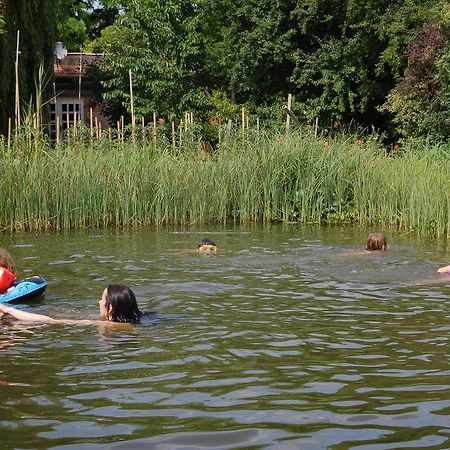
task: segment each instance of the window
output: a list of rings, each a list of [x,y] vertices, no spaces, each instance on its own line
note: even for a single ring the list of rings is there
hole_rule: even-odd
[[[73,127],[75,119],[78,124],[82,123],[84,119],[83,108],[83,100],[79,100],[59,98],[50,105],[50,133],[52,141],[56,141],[57,135],[56,131],[57,121],[57,117],[59,117],[59,139],[64,139],[64,131],[69,127]]]

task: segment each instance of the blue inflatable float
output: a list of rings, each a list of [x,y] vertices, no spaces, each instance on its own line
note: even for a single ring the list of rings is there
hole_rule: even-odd
[[[47,282],[43,277],[37,276],[33,276],[28,278],[21,280],[15,282],[13,286],[4,293],[0,293],[0,303],[15,301],[27,301],[39,296],[43,294],[47,286]]]

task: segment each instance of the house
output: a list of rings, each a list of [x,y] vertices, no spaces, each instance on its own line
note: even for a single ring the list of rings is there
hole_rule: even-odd
[[[92,100],[94,89],[93,82],[86,79],[86,68],[90,65],[100,61],[102,57],[100,53],[68,52],[57,43],[55,55],[54,72],[54,98],[50,106],[51,139],[55,141],[57,135],[56,131],[57,123],[59,126],[59,136],[63,138],[64,130],[69,126],[73,126],[74,122],[86,124],[88,127],[95,122],[100,123],[102,128],[105,129],[109,126],[108,119],[102,114],[101,105],[92,105]]]

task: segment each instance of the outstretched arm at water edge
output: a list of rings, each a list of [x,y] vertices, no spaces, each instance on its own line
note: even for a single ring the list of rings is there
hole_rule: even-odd
[[[448,273],[450,276],[450,265],[444,267],[442,267],[438,269],[438,272],[441,273]]]
[[[134,323],[138,323],[140,319],[141,313],[137,305],[135,296],[132,290],[126,285],[114,284],[105,288],[99,301],[100,317],[103,320],[85,320],[63,319],[54,319],[48,316],[23,311],[0,304],[0,319],[4,314],[8,314],[18,320],[32,322],[53,323],[77,324],[81,325],[110,323],[115,324]]]
[[[5,305],[0,302],[0,319],[4,314],[8,314],[16,319],[20,321],[36,322],[45,323],[56,323],[79,324],[88,324],[97,322],[99,321],[84,320],[62,319],[54,319],[48,316],[39,314],[32,313],[16,309]]]

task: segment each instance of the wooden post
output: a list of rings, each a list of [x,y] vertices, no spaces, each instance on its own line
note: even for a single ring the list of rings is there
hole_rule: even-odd
[[[112,143],[112,130],[110,126],[108,129],[109,146],[111,149]]]
[[[153,112],[153,144],[156,150],[156,112]]]
[[[141,119],[141,123],[142,139],[142,145],[145,146],[145,120],[143,116]]]
[[[315,124],[315,138],[317,138],[318,134],[318,127],[319,119],[320,118],[316,117]]]
[[[8,135],[7,142],[8,150],[10,150],[11,144],[11,133],[12,121],[10,116],[8,119]]]
[[[56,123],[55,127],[56,137],[56,144],[59,145],[60,141],[60,116],[58,115],[56,115]]]
[[[20,127],[20,106],[19,83],[19,54],[20,30],[17,31],[16,45],[16,49],[15,70],[15,113],[14,111],[15,117],[15,125],[16,129]]]
[[[183,120],[180,121],[179,130],[179,147],[183,146],[182,145],[183,126]],[[186,121],[184,125],[186,126]]]
[[[121,139],[120,138],[120,121],[117,121],[117,139],[118,143],[119,143]]]
[[[66,128],[67,140],[69,144],[70,138],[70,116],[68,111],[67,110],[66,117],[67,126]]]
[[[75,111],[74,114],[74,139],[76,142],[77,138],[77,111]]]
[[[96,115],[94,119],[95,127],[95,134],[97,142],[99,140],[98,127],[98,119]]]
[[[135,142],[135,123],[134,108],[133,93],[132,74],[131,69],[129,69],[129,74],[130,94],[130,100],[131,110],[132,128],[132,132],[131,130],[132,138],[132,142],[134,146]]]
[[[175,125],[174,121],[171,122],[172,130],[172,144],[174,151],[176,146],[175,137]]]
[[[289,93],[288,95],[287,106],[287,110],[290,111],[291,111],[292,101],[292,94]],[[287,113],[286,120],[286,132],[289,130],[290,126],[290,117],[289,113]]]

